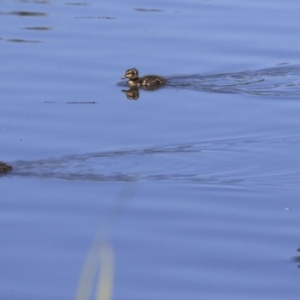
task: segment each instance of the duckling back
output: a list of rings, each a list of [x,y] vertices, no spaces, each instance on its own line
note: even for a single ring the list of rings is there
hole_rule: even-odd
[[[155,75],[146,75],[148,76],[143,76],[140,80],[142,86],[157,86],[162,85],[166,83],[166,79],[163,78],[159,76]]]

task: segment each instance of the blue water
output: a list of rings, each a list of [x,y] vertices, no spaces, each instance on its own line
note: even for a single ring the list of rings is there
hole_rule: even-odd
[[[87,253],[98,235],[113,249],[114,257],[112,299],[299,299],[299,249],[300,141],[300,109],[299,4],[295,1],[252,1],[246,4],[239,1],[127,1],[99,1],[66,2],[50,1],[0,1],[0,82],[1,96],[0,125],[1,160],[11,164],[13,171],[0,177],[1,199],[0,299],[74,299]],[[119,83],[126,69],[136,67],[141,75],[158,74],[170,80],[167,86],[155,91],[140,90],[138,100],[128,100]],[[101,276],[105,277],[103,263],[94,262],[100,269]]]

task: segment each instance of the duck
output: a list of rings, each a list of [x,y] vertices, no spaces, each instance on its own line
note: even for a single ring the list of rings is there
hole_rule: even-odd
[[[9,165],[5,163],[0,161],[0,173],[6,172],[12,170],[12,167]]]
[[[128,84],[130,87],[136,87],[134,88],[142,87],[146,89],[147,89],[147,87],[153,88],[161,86],[165,84],[167,80],[165,78],[155,75],[147,75],[140,78],[139,79],[138,70],[135,68],[131,68],[126,71],[124,76],[120,79],[124,79],[128,78],[129,79]]]

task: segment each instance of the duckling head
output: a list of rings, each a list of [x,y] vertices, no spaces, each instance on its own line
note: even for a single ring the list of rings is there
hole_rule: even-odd
[[[125,75],[120,79],[125,79],[127,78],[131,80],[135,80],[138,79],[138,73],[137,69],[133,68],[132,69],[128,69],[125,73]]]

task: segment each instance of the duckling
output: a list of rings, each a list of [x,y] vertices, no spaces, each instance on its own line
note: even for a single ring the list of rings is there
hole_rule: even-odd
[[[156,75],[147,75],[140,78],[138,77],[138,73],[137,69],[133,68],[132,69],[128,69],[125,73],[125,75],[120,79],[124,79],[128,78],[129,79],[128,84],[131,87],[155,87],[160,86],[166,83],[166,79]]]
[[[0,161],[0,173],[5,172],[12,170],[12,167],[9,165]]]

